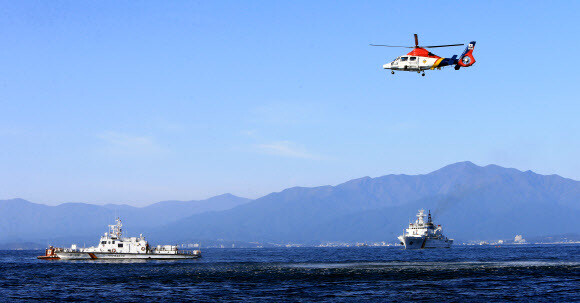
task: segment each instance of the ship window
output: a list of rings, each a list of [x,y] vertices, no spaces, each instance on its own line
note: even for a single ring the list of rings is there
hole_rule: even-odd
[[[123,245],[124,244],[120,243],[119,242],[118,247],[123,247]]]
[[[106,241],[102,241],[101,244],[104,244],[102,245],[106,244]]]
[[[416,57],[411,57],[410,56],[409,61],[415,61],[416,59]]]
[[[112,241],[112,244],[115,244],[115,241]]]
[[[402,62],[407,61],[408,57],[401,57],[401,61],[404,61]]]

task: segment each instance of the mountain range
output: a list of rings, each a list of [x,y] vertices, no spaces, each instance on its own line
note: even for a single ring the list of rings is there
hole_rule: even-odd
[[[374,241],[396,242],[396,238],[414,217],[419,208],[430,209],[435,222],[442,225],[447,236],[460,240],[484,240],[513,238],[517,234],[532,237],[577,232],[576,221],[580,213],[580,182],[555,175],[543,175],[495,165],[478,166],[470,162],[458,162],[424,175],[390,175],[374,178],[366,177],[352,180],[335,186],[306,187],[294,187],[253,200],[236,197],[228,194],[201,201],[180,202],[176,201],[161,202],[142,208],[120,205],[63,204],[58,206],[45,206],[17,199],[0,202],[0,241],[46,241],[70,243],[84,241],[96,242],[98,234],[104,232],[107,224],[111,224],[115,212],[122,217],[130,233],[145,233],[151,241],[188,243],[209,240],[287,243],[315,243],[332,241],[351,242]]]
[[[22,199],[0,200],[0,243],[16,243],[24,241],[67,243],[71,241],[86,241],[91,244],[99,240],[97,236],[107,231],[107,225],[114,224],[114,217],[120,217],[124,225],[124,230],[130,234],[137,235],[143,231],[162,226],[183,218],[199,213],[226,210],[251,201],[250,199],[242,198],[229,194],[225,194],[198,201],[163,201],[144,207],[137,207],[126,205],[109,204],[101,206],[83,203],[64,203],[57,206],[50,206],[33,203]]]

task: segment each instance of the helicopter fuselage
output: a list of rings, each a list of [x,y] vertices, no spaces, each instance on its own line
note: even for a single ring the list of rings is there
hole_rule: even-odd
[[[419,47],[414,49],[406,55],[397,58],[391,62],[383,65],[384,70],[385,69],[407,71],[413,71],[418,72],[431,69],[440,68],[446,66],[457,64],[458,61],[454,55],[452,58],[443,58],[433,54],[425,49]]]
[[[441,61],[442,58],[438,59],[425,57],[415,56],[402,56],[389,63],[383,65],[384,69],[396,70],[409,71],[420,71],[425,70],[434,69],[438,67],[437,61]]]

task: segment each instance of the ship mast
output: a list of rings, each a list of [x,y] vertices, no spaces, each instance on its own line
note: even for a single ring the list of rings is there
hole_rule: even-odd
[[[417,219],[416,224],[419,225],[423,225],[424,223],[424,219],[425,215],[424,213],[424,209],[420,209],[418,214],[417,215]]]
[[[109,225],[110,235],[115,238],[120,239],[122,235],[122,223],[119,217],[117,217],[116,220],[116,224],[114,225]]]
[[[428,220],[426,226],[427,224],[427,227],[432,229],[434,225],[433,224],[431,214],[429,209],[428,214]]]

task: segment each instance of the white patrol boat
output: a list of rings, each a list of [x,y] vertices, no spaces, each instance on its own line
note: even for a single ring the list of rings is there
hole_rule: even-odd
[[[58,248],[50,246],[46,251],[45,255],[37,258],[46,260],[65,259],[73,260],[80,259],[176,259],[189,259],[202,257],[200,250],[188,251],[179,251],[177,245],[158,245],[152,248],[141,234],[139,237],[122,237],[122,225],[121,220],[117,217],[115,225],[109,225],[110,231],[101,236],[98,246],[86,248],[79,248],[74,244],[69,248]]]
[[[408,228],[406,229],[405,234],[398,237],[402,245],[404,245],[406,249],[440,248],[450,248],[453,242],[453,239],[449,239],[442,234],[442,227],[439,225],[435,226],[432,221],[431,215],[429,210],[427,223],[424,220],[425,214],[422,208],[417,215],[417,219],[414,223],[410,223]]]

